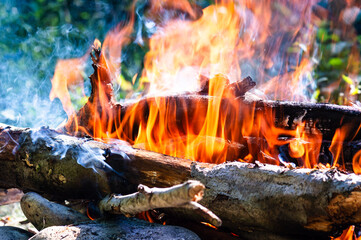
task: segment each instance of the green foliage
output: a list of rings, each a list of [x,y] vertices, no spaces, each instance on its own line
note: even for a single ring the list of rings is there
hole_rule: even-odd
[[[316,94],[314,94],[315,99],[320,102],[329,102],[337,104],[344,104],[348,101],[350,96],[357,95],[357,99],[360,98],[359,84],[356,79],[351,79],[348,74],[358,74],[359,64],[360,59],[353,59],[353,55],[357,56],[357,52],[359,52],[360,40],[360,35],[356,38],[350,38],[349,35],[343,36],[341,29],[331,28],[330,23],[329,22],[325,22],[319,26],[315,43],[319,58],[320,59],[314,70],[314,76],[317,86]]]
[[[99,0],[92,0],[88,1],[82,0],[49,0],[20,1],[2,0],[0,4],[0,29],[2,33],[0,37],[0,77],[0,122],[29,127],[48,125],[55,127],[66,118],[59,100],[49,103],[49,95],[51,87],[51,80],[57,60],[83,56],[96,37],[103,40],[107,32],[120,21],[127,19],[131,1]],[[89,91],[89,84],[87,77],[92,73],[90,59],[84,77],[87,94]],[[73,98],[75,105],[79,107],[84,103],[84,99]]]
[[[57,60],[83,56],[97,37],[102,43],[107,32],[120,22],[129,20],[131,4],[133,0],[118,1],[114,0],[43,0],[21,1],[1,0],[0,5],[0,60],[2,64],[0,68],[0,122],[30,127],[44,125],[57,126],[66,116],[58,99],[51,103],[48,98],[51,87],[51,80]],[[350,95],[360,100],[361,96],[359,83],[361,78],[358,74],[360,67],[360,61],[354,53],[360,49],[361,41],[361,35],[353,39],[344,36],[344,32],[325,21],[318,28],[314,43],[317,61],[313,74],[317,87],[312,96],[319,102],[345,103]],[[145,86],[140,86],[140,79],[142,74],[144,57],[149,49],[148,43],[149,37],[155,32],[155,27],[150,27],[145,24],[145,12],[148,6],[148,1],[137,1],[136,10],[135,29],[131,37],[131,43],[122,49],[122,58],[120,82],[127,87],[115,86],[117,99],[123,99],[129,92],[129,85],[138,90]],[[87,99],[81,91],[81,87],[73,89],[75,94],[71,96],[72,103],[79,109]],[[87,78],[92,72],[89,58],[84,74],[85,88],[85,95],[89,94],[90,84]],[[215,2],[211,0],[198,0],[194,1],[203,8]],[[288,54],[297,53],[301,44],[287,48]]]

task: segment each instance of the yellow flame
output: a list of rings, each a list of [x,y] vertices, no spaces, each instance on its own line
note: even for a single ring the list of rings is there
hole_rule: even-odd
[[[165,9],[174,9],[188,14],[192,20],[172,18],[161,24],[149,41],[149,51],[144,58],[144,69],[140,77],[140,83],[145,85],[150,94],[148,100],[139,101],[126,111],[116,116],[108,103],[112,100],[110,84],[117,81],[130,90],[131,84],[124,84],[123,79],[119,76],[121,51],[122,47],[130,42],[134,26],[134,5],[128,24],[120,24],[107,34],[103,44],[97,74],[97,97],[85,106],[92,112],[88,125],[75,128],[99,138],[118,138],[130,142],[133,146],[171,155],[205,162],[220,163],[230,160],[251,161],[257,160],[280,165],[279,147],[284,145],[288,146],[288,153],[302,167],[328,167],[319,164],[318,160],[323,136],[313,123],[299,122],[289,126],[276,122],[273,110],[261,111],[234,98],[238,97],[230,89],[231,84],[240,81],[250,68],[255,71],[256,80],[259,86],[257,96],[266,99],[301,101],[307,99],[304,94],[311,79],[312,62],[309,54],[314,30],[310,22],[311,8],[315,1],[293,0],[264,1],[258,0],[218,1],[213,5],[204,8],[202,14],[198,14],[194,5],[185,0],[179,1],[162,1],[152,1],[148,14],[153,18]],[[78,67],[83,60],[77,62],[60,62],[53,77],[53,89],[50,98],[59,97],[69,115],[74,113],[67,88],[78,78]],[[180,100],[172,97],[164,98],[158,95],[168,92],[198,91],[204,78],[208,81],[208,99],[197,96],[190,107],[187,98]],[[348,134],[346,128],[337,129],[330,148],[334,159],[332,166],[342,165],[342,143]],[[249,151],[240,156],[243,143]],[[95,40],[93,46],[99,49],[101,45],[99,40]],[[358,166],[359,154],[355,154],[354,165]],[[69,117],[71,121],[77,125],[77,118]],[[132,80],[133,84],[139,75],[135,75]],[[290,58],[297,59],[291,64]]]

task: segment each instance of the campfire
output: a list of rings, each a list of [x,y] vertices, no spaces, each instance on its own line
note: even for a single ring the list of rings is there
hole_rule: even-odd
[[[25,214],[38,229],[51,226],[72,224],[97,219],[96,228],[114,232],[116,221],[108,215],[120,214],[130,217],[136,216],[158,224],[140,227],[159,228],[161,224],[182,226],[191,230],[202,238],[281,239],[328,238],[355,239],[361,220],[361,169],[361,110],[356,104],[353,78],[342,76],[351,88],[341,105],[313,102],[311,97],[315,90],[312,74],[316,59],[313,41],[317,30],[315,22],[320,21],[322,14],[315,9],[316,1],[252,1],[222,1],[202,9],[195,4],[183,1],[151,1],[146,14],[149,24],[158,25],[149,40],[149,50],[145,56],[143,70],[130,81],[134,87],[127,90],[128,97],[119,102],[113,87],[121,82],[121,57],[123,47],[133,41],[136,20],[136,1],[132,6],[129,20],[120,24],[109,32],[102,43],[97,38],[84,57],[58,61],[52,81],[51,99],[59,98],[69,119],[55,130],[47,128],[31,129],[0,125],[0,156],[2,168],[7,170],[0,175],[0,186],[4,188],[18,188],[26,192],[36,192],[52,200],[70,202],[67,207],[50,202],[35,193],[26,193],[22,199],[22,207]],[[94,73],[90,76],[91,92],[85,105],[77,110],[71,100],[72,86],[83,86],[81,73],[90,52]],[[80,200],[84,201],[77,208],[87,213],[88,217],[68,208]],[[93,223],[81,223],[79,229],[91,229]],[[189,239],[198,237],[185,230]],[[57,216],[59,212],[64,212],[64,216]]]

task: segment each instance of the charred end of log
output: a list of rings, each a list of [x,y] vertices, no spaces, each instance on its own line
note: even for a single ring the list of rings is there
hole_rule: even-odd
[[[208,95],[209,89],[209,78],[203,75],[200,75],[199,77],[200,87],[200,91],[199,89],[198,94],[203,95]]]
[[[317,131],[321,131],[324,141],[331,141],[337,128],[344,126],[348,126],[351,129],[357,130],[361,123],[361,113],[360,109],[348,106],[342,106],[330,104],[298,102],[280,101],[257,101],[255,102],[249,102],[249,104],[254,104],[257,111],[271,110],[274,115],[276,125],[288,128],[295,128],[297,124],[303,121],[306,123],[305,128],[306,133],[311,134]],[[345,138],[345,142],[352,140],[361,140],[361,132],[359,131],[356,136],[354,131],[349,134],[349,138]]]
[[[106,98],[101,101],[106,101],[112,104],[113,100],[112,77],[110,72],[107,66],[106,60],[104,56],[101,52],[101,50],[93,46],[93,53],[90,53],[92,61],[93,61],[92,65],[94,72],[89,78],[91,82],[91,86],[92,90],[89,99],[90,102],[100,101],[99,97],[100,98]]]
[[[64,127],[66,129],[60,129],[64,132],[71,133],[76,133],[80,136],[84,136],[85,133],[92,135],[93,133],[93,128],[92,124],[97,121],[101,124],[105,124],[111,121],[115,114],[112,109],[115,104],[113,95],[112,80],[113,77],[108,68],[106,60],[100,49],[93,45],[93,50],[90,54],[93,62],[92,66],[94,70],[93,74],[89,77],[91,84],[91,93],[86,104],[74,115],[70,117],[70,118]],[[99,121],[101,114],[101,123]]]
[[[233,96],[237,98],[244,99],[246,92],[247,92],[256,86],[256,84],[252,79],[250,76],[248,76],[242,80],[231,83],[230,82],[228,78],[224,76],[219,74],[214,77],[219,81],[223,82],[225,86],[225,95],[229,95]],[[199,78],[200,85],[200,89],[197,93],[197,94],[202,95],[207,95],[212,96],[212,93],[209,92],[209,85],[210,79],[204,75],[200,75]]]
[[[233,91],[235,96],[238,98],[244,99],[244,97],[246,93],[247,92],[256,86],[256,84],[249,75],[247,77],[240,81],[235,82],[231,84],[230,85],[231,90]]]

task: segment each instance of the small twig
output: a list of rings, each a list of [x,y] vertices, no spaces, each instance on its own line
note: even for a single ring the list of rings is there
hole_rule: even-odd
[[[204,218],[208,222],[217,227],[220,227],[222,224],[222,220],[211,211],[205,207],[198,203],[193,201],[188,203],[181,207],[194,210],[195,212]]]
[[[128,195],[123,196],[119,195],[113,195],[105,197],[99,204],[99,209],[104,212],[115,214],[133,215],[141,212],[159,208],[169,208],[180,207],[194,210],[203,217],[210,223],[216,226],[220,226],[222,222],[217,216],[208,209],[196,202],[201,200],[203,196],[204,185],[198,181],[190,180],[182,184],[167,188],[152,188],[142,185],[138,185],[138,192]]]

